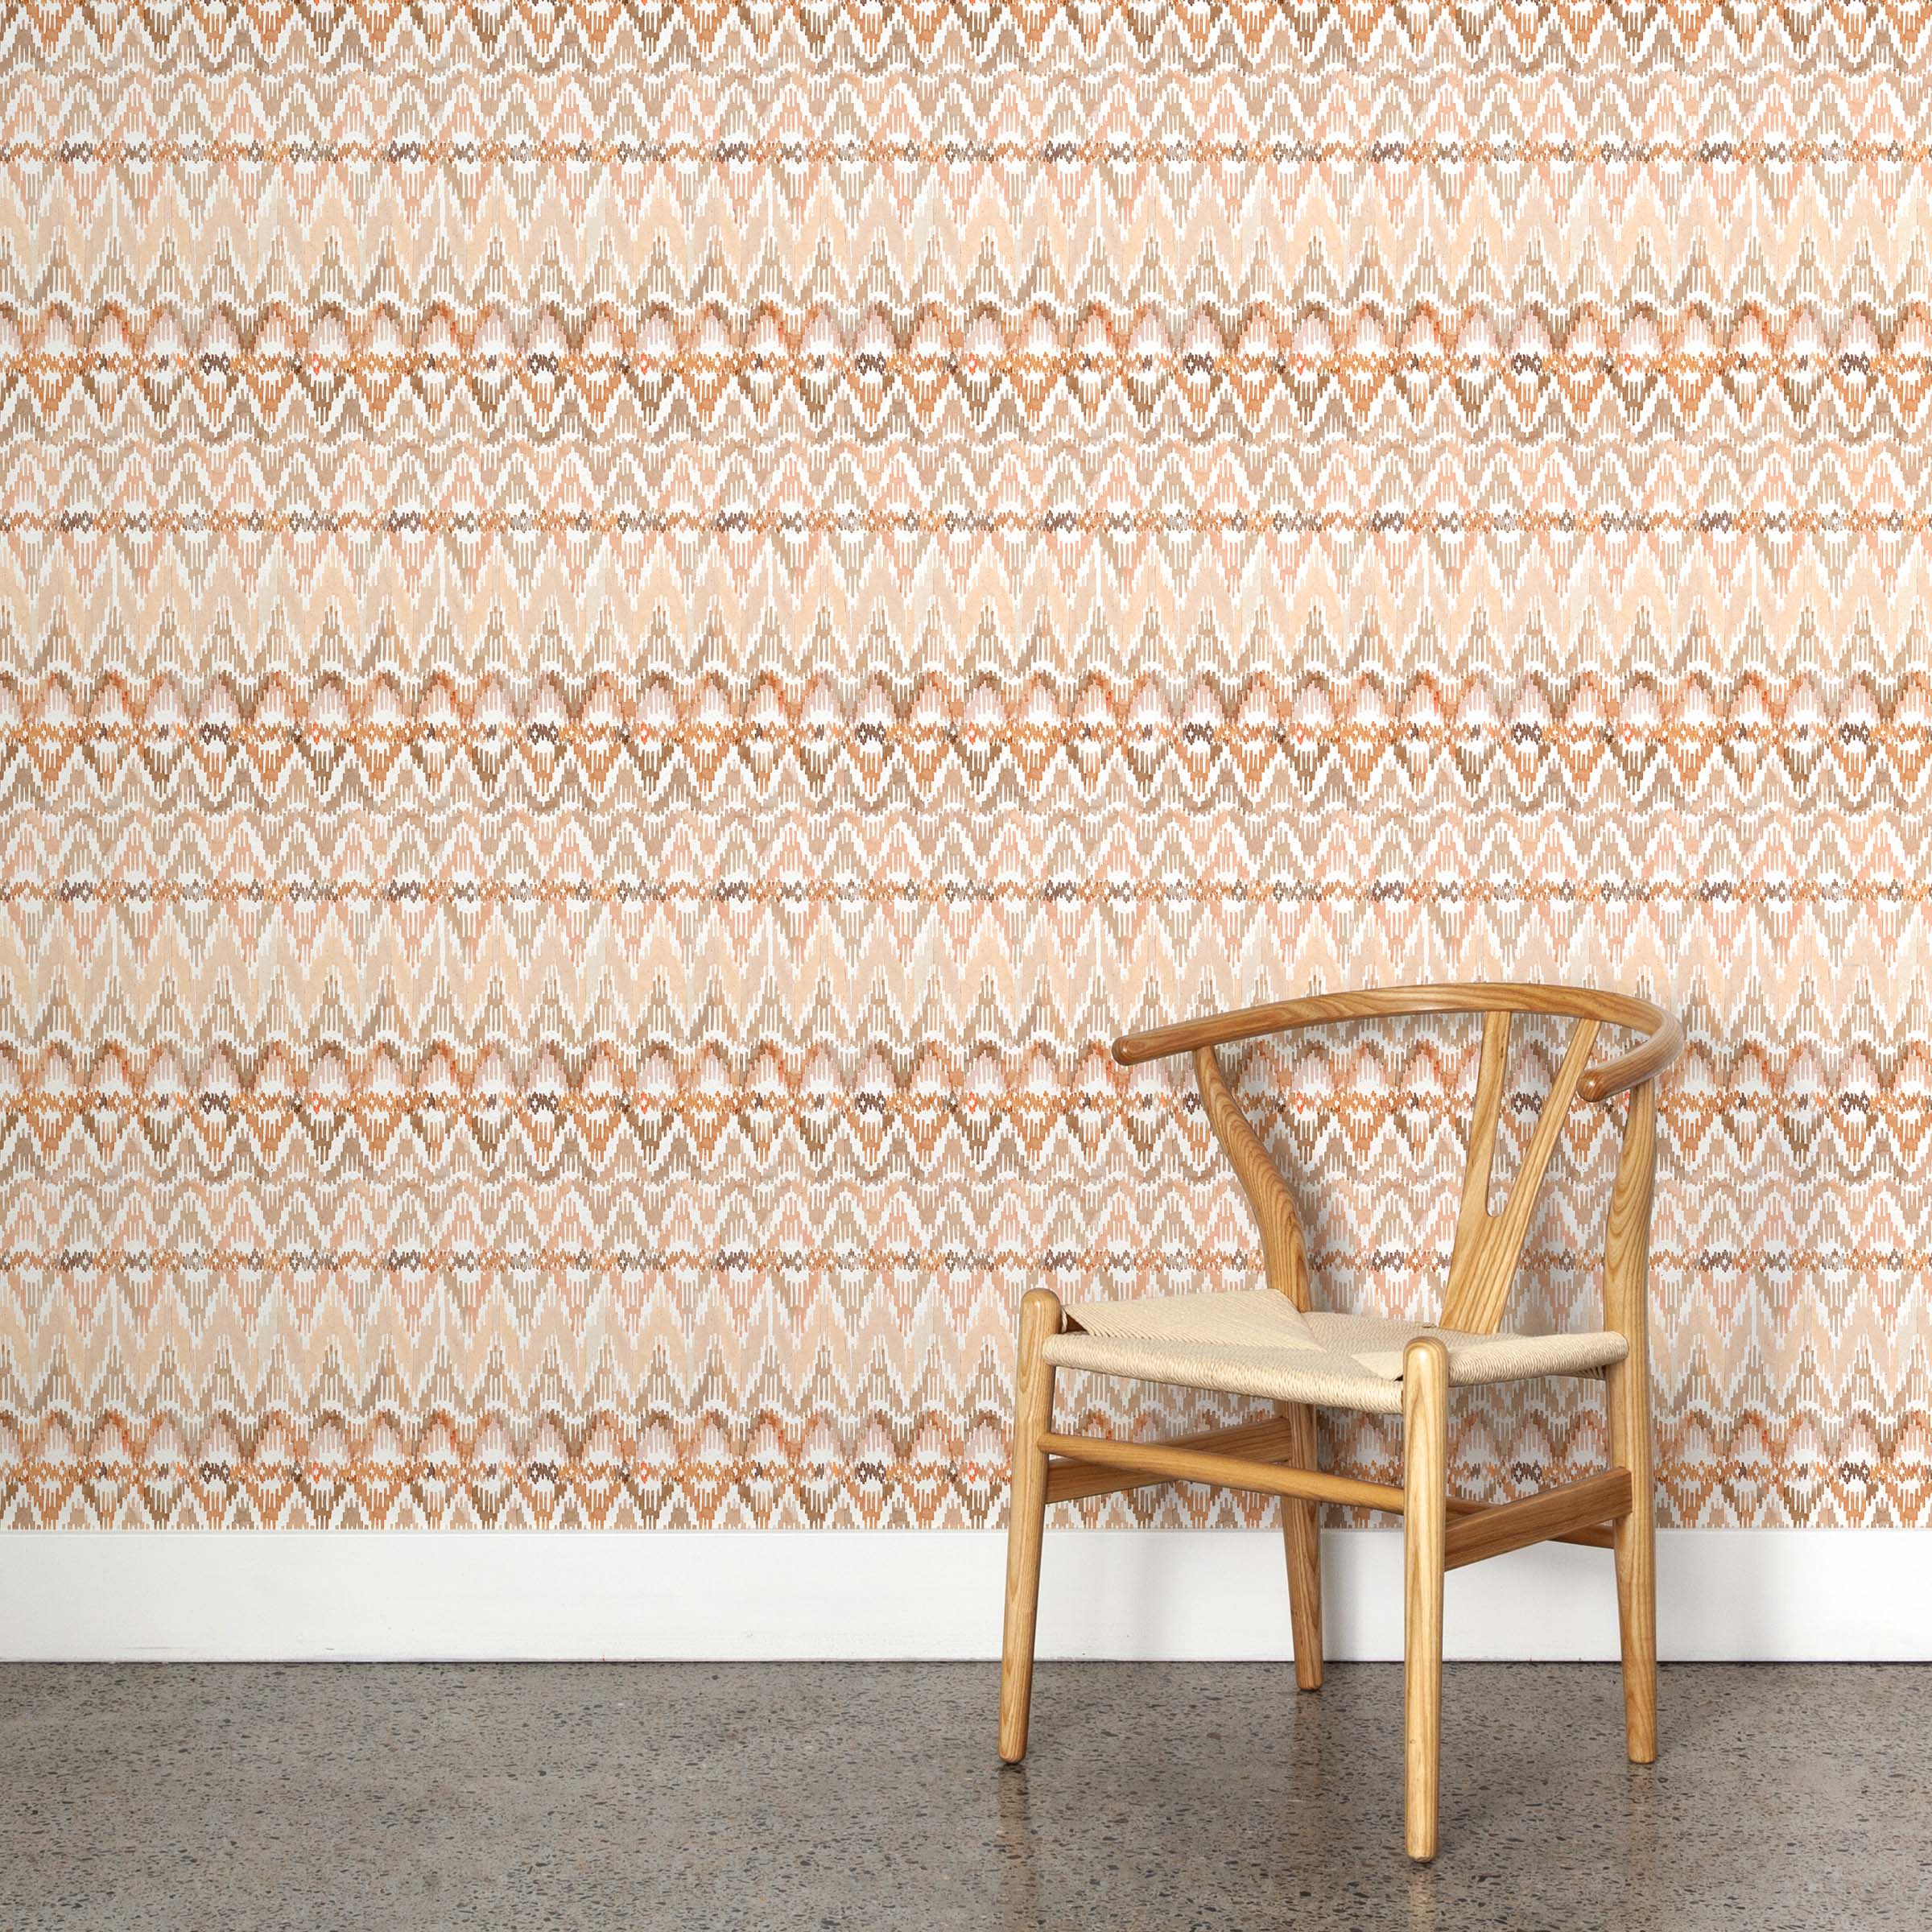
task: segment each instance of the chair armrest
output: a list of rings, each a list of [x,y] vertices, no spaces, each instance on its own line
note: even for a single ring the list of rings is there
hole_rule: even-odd
[[[1604,1100],[1657,1076],[1678,1058],[1684,1045],[1682,1030],[1676,1018],[1649,1001],[1616,993],[1571,986],[1467,983],[1391,987],[1315,995],[1224,1012],[1124,1036],[1113,1043],[1116,1063],[1126,1066],[1302,1028],[1368,1018],[1492,1010],[1544,1013],[1596,1020],[1644,1034],[1641,1043],[1583,1075],[1576,1090],[1583,1100]]]
[[[1657,1078],[1678,1059],[1685,1044],[1682,1026],[1675,1015],[1656,1009],[1661,1022],[1649,1037],[1611,1060],[1586,1072],[1579,1085],[1579,1096],[1587,1100],[1605,1100]]]

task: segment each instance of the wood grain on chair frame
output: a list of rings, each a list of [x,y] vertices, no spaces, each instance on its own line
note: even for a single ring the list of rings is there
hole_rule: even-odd
[[[1451,1350],[1432,1335],[1416,1336],[1402,1354],[1403,1481],[1401,1488],[1318,1469],[1312,1407],[1283,1400],[1273,1417],[1163,1443],[1131,1443],[1057,1434],[1052,1427],[1053,1367],[1042,1352],[1069,1321],[1057,1298],[1035,1290],[1022,1301],[999,1724],[1001,1756],[1016,1762],[1026,1750],[1044,1513],[1049,1501],[1103,1496],[1168,1481],[1195,1481],[1280,1496],[1298,1682],[1311,1691],[1323,1682],[1319,1509],[1324,1501],[1401,1514],[1405,1522],[1405,1818],[1410,1856],[1432,1859],[1437,1848],[1443,1583],[1447,1571],[1546,1540],[1612,1548],[1621,1639],[1628,1757],[1647,1764],[1657,1756],[1654,1531],[1647,1315],[1649,1235],[1654,1191],[1657,1080],[1682,1051],[1677,1019],[1652,1002],[1622,993],[1565,985],[1458,983],[1314,995],[1194,1019],[1123,1037],[1112,1050],[1124,1067],[1184,1054],[1190,1058],[1206,1116],[1257,1222],[1266,1283],[1306,1313],[1311,1300],[1306,1241],[1291,1190],[1236,1097],[1216,1050],[1245,1041],[1319,1026],[1418,1015],[1480,1013],[1483,1027],[1465,1176],[1438,1327],[1450,1335],[1494,1335],[1505,1314],[1534,1208],[1571,1105],[1631,1096],[1604,1232],[1604,1319],[1628,1351],[1604,1371],[1612,1462],[1602,1473],[1500,1504],[1450,1493],[1447,1457]],[[1495,1140],[1503,1106],[1513,1018],[1523,1013],[1574,1021],[1567,1047],[1501,1208],[1492,1209]],[[1589,1063],[1605,1027],[1637,1032],[1638,1042],[1596,1067]]]

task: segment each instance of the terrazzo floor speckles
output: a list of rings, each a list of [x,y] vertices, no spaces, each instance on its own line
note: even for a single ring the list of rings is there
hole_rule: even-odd
[[[11,1666],[0,1670],[0,1920],[8,1932],[62,1927],[221,1928],[676,1927],[682,1932],[873,1932],[875,1928],[1269,1932],[1280,1928],[1728,1929],[1922,1928],[1932,1915],[1932,1669],[1682,1666],[1663,1673],[1664,1756],[1649,1769],[1624,1763],[1617,1675],[1598,1666],[1451,1666],[1447,1674],[1442,1856],[1418,1871],[1401,1855],[1399,1673],[1391,1666],[1335,1666],[1319,1697],[1298,1696],[1286,1666],[1046,1665],[1038,1673],[1031,1757],[1023,1771],[1000,1769],[991,1749],[996,1670],[981,1666]]]

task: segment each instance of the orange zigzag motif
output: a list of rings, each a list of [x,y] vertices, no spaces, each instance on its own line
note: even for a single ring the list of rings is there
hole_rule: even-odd
[[[1932,9],[1916,0],[1727,4],[1046,6],[1030,0],[155,2],[135,9],[37,0],[0,12],[0,1525],[972,1525],[1001,1520],[1015,1305],[1028,1286],[1132,1295],[1251,1282],[1257,1234],[1186,1089],[1105,1053],[1123,1028],[1305,989],[1439,976],[1596,980],[1682,1011],[1691,1046],[1664,1095],[1653,1293],[1662,1507],[1671,1523],[1932,1525]],[[1230,1061],[1245,1102],[1294,1178],[1321,1295],[1368,1312],[1432,1309],[1451,1245],[1474,1030],[1418,1024],[1257,1046]],[[1590,1323],[1616,1119],[1579,1115],[1525,1250],[1526,1325]],[[1475,1481],[1506,1492],[1586,1472],[1605,1452],[1597,1404],[1528,1383],[1470,1393],[1453,1447]],[[1067,1377],[1071,1427],[1169,1434],[1233,1417],[1218,1397]],[[1086,1503],[1089,1521],[1259,1521],[1253,1501],[1195,1489]],[[1524,1025],[1503,1131],[1519,1139],[1553,1069],[1554,1031]],[[1394,1445],[1377,1419],[1336,1418],[1323,1452],[1387,1480]]]

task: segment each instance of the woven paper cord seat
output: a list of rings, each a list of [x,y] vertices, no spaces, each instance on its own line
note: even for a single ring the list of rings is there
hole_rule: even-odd
[[[1273,1289],[1144,1298],[1129,1302],[1071,1305],[1065,1312],[1073,1327],[1046,1340],[1043,1356],[1055,1366],[1290,1402],[1393,1414],[1401,1413],[1403,1349],[1417,1337],[1433,1337],[1446,1345],[1451,1384],[1468,1385],[1557,1374],[1591,1374],[1626,1358],[1629,1343],[1621,1333],[1604,1331],[1531,1335],[1509,1332],[1468,1333],[1401,1319],[1299,1310]]]

